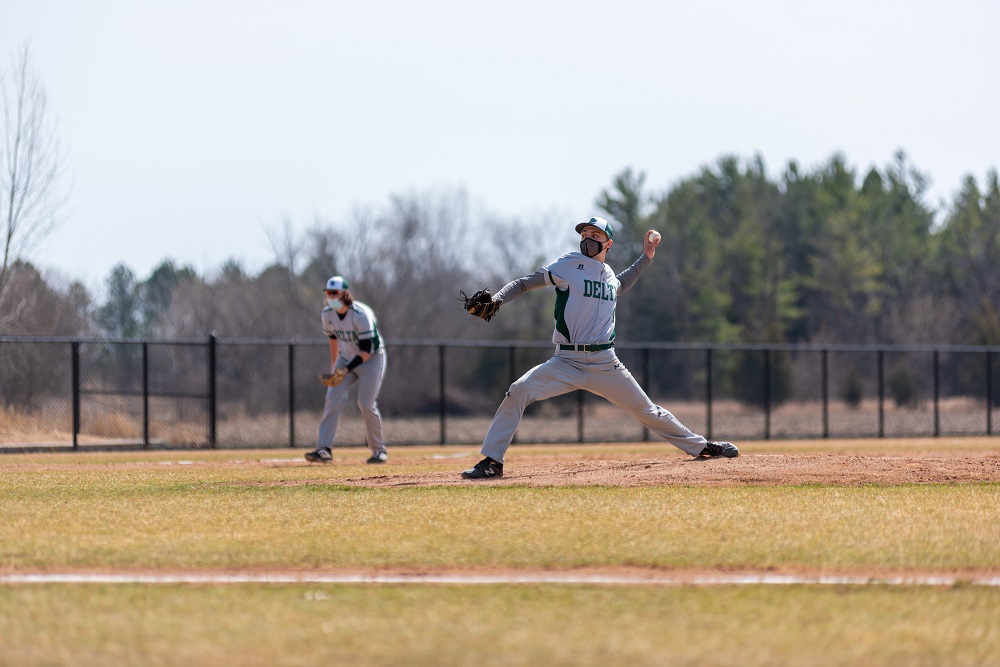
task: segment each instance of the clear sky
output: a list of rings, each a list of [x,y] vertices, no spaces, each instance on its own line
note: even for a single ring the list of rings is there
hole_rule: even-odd
[[[506,217],[558,212],[573,221],[593,215],[595,198],[625,166],[646,172],[648,189],[659,193],[725,154],[762,155],[775,178],[792,158],[810,170],[840,151],[860,171],[888,165],[899,148],[933,180],[928,202],[936,206],[956,194],[966,174],[982,180],[1000,161],[999,3],[994,0],[776,0],[656,1],[446,0],[346,2],[339,0],[0,0],[0,63],[9,73],[11,56],[27,41],[57,120],[73,185],[63,222],[30,257],[36,264],[97,289],[113,265],[123,261],[141,278],[166,257],[211,275],[231,256],[254,272],[272,257],[266,234],[285,216],[302,230],[317,217],[343,220],[354,206],[384,206],[391,195],[466,190],[476,210]]]

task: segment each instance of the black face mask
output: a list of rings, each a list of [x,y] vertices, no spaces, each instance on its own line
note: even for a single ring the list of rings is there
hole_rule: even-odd
[[[585,238],[581,240],[580,246],[582,254],[588,257],[595,257],[603,250],[603,243],[591,238]]]

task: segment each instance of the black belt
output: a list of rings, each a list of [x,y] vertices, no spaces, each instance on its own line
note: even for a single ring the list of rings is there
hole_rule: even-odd
[[[558,350],[568,350],[592,352],[607,350],[614,347],[614,343],[607,343],[603,344],[558,344]]]

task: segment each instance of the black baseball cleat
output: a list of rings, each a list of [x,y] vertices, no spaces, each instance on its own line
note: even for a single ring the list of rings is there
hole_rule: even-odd
[[[713,442],[709,441],[698,456],[706,457],[716,457],[720,456],[730,458],[739,457],[739,451],[737,447],[731,443],[727,442]]]
[[[386,463],[387,459],[387,453],[383,451],[379,452],[373,453],[371,457],[366,460],[366,464],[382,464]]]
[[[323,447],[311,452],[305,452],[304,457],[308,462],[315,463],[332,463],[332,450],[328,447]]]
[[[503,464],[499,463],[490,457],[486,457],[472,468],[462,472],[461,477],[465,479],[477,479],[498,478],[503,476]]]

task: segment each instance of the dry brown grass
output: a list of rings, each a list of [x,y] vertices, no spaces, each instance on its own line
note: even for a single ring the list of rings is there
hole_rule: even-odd
[[[416,477],[447,467],[455,478],[475,448],[455,448],[462,458],[438,459],[439,446],[394,450],[389,464],[372,471],[355,452],[336,451],[334,465],[310,466],[284,449],[257,453],[212,450],[189,452],[149,451],[34,453],[0,457],[4,484],[0,486],[0,571],[25,572],[443,572],[524,571],[777,572],[988,575],[997,573],[997,482],[923,485],[680,485],[633,488],[614,486],[527,487],[488,485],[365,488],[348,485],[362,476]],[[695,586],[328,584],[43,584],[0,585],[0,665],[276,665],[280,664],[481,665],[886,665],[993,664],[1000,642],[995,616],[999,590],[989,586],[733,585]],[[514,468],[531,459],[662,454],[663,446],[631,444],[566,448],[524,447]],[[701,468],[730,468],[741,459],[684,463]],[[482,637],[504,637],[486,645]]]
[[[715,401],[712,406],[712,437],[736,441],[763,439],[767,430],[773,439],[822,437],[823,433],[823,410],[821,402],[787,403],[774,407],[768,425],[762,409],[733,401]],[[77,441],[87,444],[142,443],[142,404],[135,397],[88,397],[81,406],[81,430]],[[32,413],[0,408],[0,447],[24,445],[63,445],[72,443],[72,418],[64,402],[53,402]],[[150,402],[149,437],[152,445],[199,446],[208,444],[208,415],[203,401],[187,399],[155,399]],[[217,442],[226,447],[286,445],[290,433],[287,413],[256,413],[227,405],[220,408],[217,420]],[[580,424],[574,403],[543,403],[529,408],[514,442],[576,442],[580,436]],[[624,442],[658,438],[644,433],[640,425],[611,403],[589,395],[584,399],[583,442]],[[827,406],[830,437],[855,438],[878,436],[879,408],[877,400],[866,400],[854,408],[839,400]],[[943,435],[983,435],[988,430],[985,402],[964,398],[950,398],[939,401],[937,427]],[[935,430],[934,405],[925,403],[916,408],[902,408],[887,400],[883,405],[883,430],[887,437],[933,436]],[[390,444],[438,444],[442,438],[439,415],[386,415],[384,422],[385,435]],[[447,415],[444,434],[446,443],[480,443],[492,418],[491,414]],[[703,402],[660,402],[693,431],[708,434],[708,416]],[[364,428],[356,408],[350,404],[341,419],[336,445],[364,445]],[[295,413],[295,446],[314,445],[320,417],[319,411],[309,410]],[[1000,421],[1000,414],[994,414],[994,422]]]

